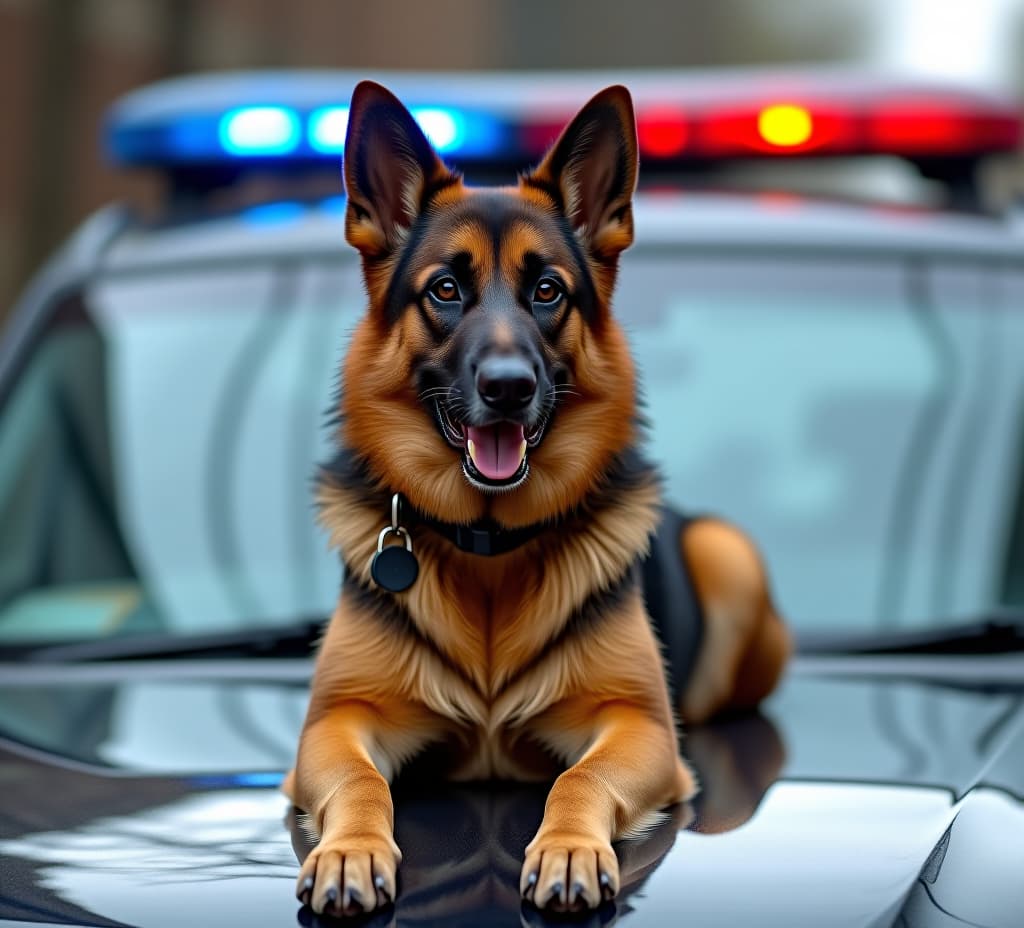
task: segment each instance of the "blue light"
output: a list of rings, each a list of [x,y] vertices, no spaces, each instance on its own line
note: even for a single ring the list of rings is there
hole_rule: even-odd
[[[431,112],[449,116],[454,130],[446,140],[442,135],[435,144],[440,152],[456,154],[460,157],[490,159],[513,153],[514,140],[507,126],[501,121],[485,113],[467,110],[458,111],[437,109]],[[445,121],[434,116],[435,128],[439,132],[445,128]]]
[[[456,110],[437,107],[417,107],[412,110],[412,114],[435,149],[442,154],[458,150],[471,140],[467,139],[467,117]],[[341,154],[344,150],[349,113],[349,107],[331,106],[314,110],[308,117],[307,138],[309,146],[315,151],[325,154]],[[486,149],[494,133],[490,126],[478,116],[469,119],[471,129],[483,130],[484,138],[480,139]]]
[[[278,201],[252,206],[244,210],[241,215],[246,222],[256,225],[281,225],[299,220],[306,214],[307,208],[301,203],[290,201]]]
[[[224,151],[237,156],[271,156],[286,155],[295,151],[301,140],[301,126],[298,114],[292,109],[279,106],[254,106],[234,109],[224,114],[219,123],[219,138]]]
[[[464,132],[463,120],[459,114],[454,111],[440,108],[426,107],[420,107],[412,110],[412,114],[433,146],[441,153],[457,149],[462,143]]]
[[[341,194],[337,196],[327,197],[320,201],[319,208],[330,215],[339,216],[344,216],[346,211],[347,203],[347,198]]]
[[[341,154],[344,150],[349,112],[349,107],[333,106],[319,108],[311,113],[308,120],[308,143],[316,151],[327,154]]]
[[[236,774],[235,779],[236,784],[243,787],[262,788],[269,788],[278,787],[283,781],[284,777],[282,773],[272,772],[251,772],[247,773]]]
[[[263,170],[276,161],[287,171],[294,164],[310,169],[317,160],[331,161],[343,155],[350,107],[328,101],[345,99],[340,89],[337,93],[317,93],[313,98],[323,103],[255,102],[216,108],[190,94],[182,95],[180,103],[169,110],[161,95],[157,95],[158,106],[143,106],[131,99],[114,113],[107,127],[107,145],[114,160],[123,165],[154,165],[168,168],[178,165],[210,166],[235,160],[241,168],[251,158]],[[518,122],[469,107],[424,104],[410,110],[428,139],[441,156],[467,166],[474,161],[518,162],[523,156]],[[265,101],[266,85],[258,83],[251,93],[233,92],[233,99]],[[287,88],[278,88],[270,99],[287,102]]]
[[[238,773],[197,775],[189,778],[189,782],[193,786],[206,789],[243,788],[277,788],[283,782],[284,774],[280,772],[244,772]]]

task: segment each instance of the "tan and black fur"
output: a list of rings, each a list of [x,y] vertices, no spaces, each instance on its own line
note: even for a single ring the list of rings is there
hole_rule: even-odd
[[[631,98],[623,87],[607,88],[584,107],[538,167],[509,188],[469,188],[441,162],[403,106],[381,86],[365,81],[353,95],[345,155],[348,240],[362,255],[369,307],[353,336],[343,367],[338,429],[339,455],[319,481],[322,518],[347,567],[343,589],[320,650],[296,766],[285,787],[320,839],[299,872],[298,895],[320,913],[355,914],[393,900],[401,854],[394,841],[390,779],[426,748],[444,744],[451,778],[554,779],[540,829],[526,850],[520,891],[536,905],[560,910],[593,908],[617,892],[620,874],[611,841],[641,829],[658,810],[692,796],[696,781],[678,753],[675,716],[692,725],[725,708],[753,706],[773,688],[789,651],[789,638],[771,603],[762,562],[746,536],[720,521],[696,521],[679,540],[679,555],[690,568],[706,620],[701,650],[678,706],[670,705],[659,652],[635,570],[658,520],[659,477],[640,455],[634,368],[625,338],[610,309],[618,257],[634,237],[631,204],[638,166]],[[467,357],[513,357],[530,357],[539,384],[531,402],[542,438],[526,452],[527,477],[506,492],[473,483],[436,417],[439,400],[470,422],[480,402],[466,397]],[[543,528],[523,546],[494,558],[463,552],[427,526],[413,532],[420,577],[405,593],[389,593],[374,586],[368,568],[395,492],[427,520]]]

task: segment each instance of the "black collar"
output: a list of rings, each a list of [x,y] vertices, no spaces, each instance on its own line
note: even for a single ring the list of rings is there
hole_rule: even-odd
[[[485,556],[498,556],[517,549],[552,527],[553,522],[541,522],[514,529],[504,528],[489,520],[482,520],[468,525],[443,522],[429,517],[417,511],[410,520],[411,524],[423,525],[445,538],[461,550],[468,553]]]

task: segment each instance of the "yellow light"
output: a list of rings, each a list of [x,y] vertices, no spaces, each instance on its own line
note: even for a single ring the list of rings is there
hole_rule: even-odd
[[[764,141],[777,147],[791,147],[800,145],[808,141],[812,135],[813,124],[811,115],[805,108],[790,104],[777,104],[765,108],[758,114],[758,131]]]

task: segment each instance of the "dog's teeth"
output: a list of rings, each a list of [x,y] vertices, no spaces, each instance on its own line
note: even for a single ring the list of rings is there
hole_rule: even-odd
[[[472,461],[476,466],[476,457],[475,453],[476,449],[475,444],[471,439],[467,439],[467,450]]]
[[[528,444],[526,440],[524,439],[521,444],[520,449],[519,458],[519,462],[521,465],[525,458],[527,450]]]

